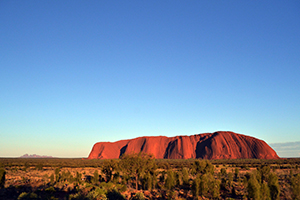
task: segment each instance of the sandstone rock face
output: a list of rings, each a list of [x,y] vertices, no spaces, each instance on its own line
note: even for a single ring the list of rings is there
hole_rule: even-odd
[[[164,137],[166,136],[141,137],[128,140],[123,140],[111,143],[112,142],[99,142],[94,145],[89,155],[88,159],[111,159],[120,158],[125,153],[142,152],[154,155],[155,158],[160,159],[187,159],[191,158],[214,159],[243,159],[247,158],[270,159],[277,159],[279,158],[275,151],[265,142],[256,138],[232,132],[219,131],[214,133],[207,133],[188,136]]]

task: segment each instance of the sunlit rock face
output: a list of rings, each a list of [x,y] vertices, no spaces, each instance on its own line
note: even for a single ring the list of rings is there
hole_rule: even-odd
[[[122,140],[115,142],[99,142],[94,145],[88,157],[90,159],[111,159],[120,158],[125,153],[137,153],[142,152],[154,155],[155,158],[160,159],[187,159],[191,158],[214,159],[244,159],[248,158],[269,159],[277,159],[279,158],[275,151],[265,142],[256,138],[232,132],[219,131],[214,133],[206,133],[189,136],[185,136],[167,137],[163,136],[145,137],[140,137],[128,140]]]

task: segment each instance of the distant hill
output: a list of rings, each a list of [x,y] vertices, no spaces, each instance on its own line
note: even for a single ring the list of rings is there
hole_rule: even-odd
[[[40,156],[42,155],[31,154],[33,155],[24,154],[23,156],[20,156],[20,158],[54,158],[52,156],[48,156],[44,155]]]
[[[134,152],[137,153],[142,152],[154,155],[155,158],[162,159],[187,159],[191,158],[214,159],[240,159],[244,158],[273,159],[278,159],[279,157],[275,151],[265,142],[256,138],[232,132],[219,131],[214,133],[206,133],[189,136],[185,136],[167,137],[163,136],[147,137],[142,137],[126,140],[122,140],[115,142],[99,142],[94,145],[89,155],[88,159],[109,159],[120,158],[125,153],[130,153]]]

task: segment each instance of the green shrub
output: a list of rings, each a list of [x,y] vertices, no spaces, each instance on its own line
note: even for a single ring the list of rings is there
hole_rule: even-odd
[[[192,170],[196,173],[204,174],[209,173],[213,174],[214,172],[214,166],[207,160],[196,160],[193,165],[193,169],[195,170]]]
[[[225,168],[221,168],[220,172],[223,177],[224,177],[228,174],[227,173]]]
[[[291,182],[292,198],[295,199],[300,200],[300,174],[297,174],[297,176],[291,178]]]
[[[50,187],[45,189],[46,192],[49,193],[54,194],[56,191],[54,187],[52,186]]]
[[[228,185],[230,189],[232,187],[233,177],[233,173],[229,172],[227,175],[228,181]]]
[[[200,187],[200,195],[203,196],[207,197],[207,195],[209,188],[209,183],[208,176],[209,175],[205,174],[201,176]]]
[[[76,183],[80,184],[82,179],[82,174],[78,172],[76,172],[76,176],[75,179]]]
[[[153,185],[153,182],[152,177],[149,171],[146,176],[147,186],[147,190],[151,190]]]
[[[239,168],[235,168],[235,173],[234,171],[235,179],[239,178],[238,177],[239,173]]]
[[[51,184],[54,184],[54,174],[51,174],[50,176],[50,180]]]
[[[165,179],[166,172],[165,171],[161,171],[163,172],[160,172],[159,181],[162,185],[163,184]]]
[[[25,199],[27,198],[28,194],[29,193],[23,192],[18,196],[18,200]]]
[[[66,171],[62,171],[61,175],[60,176],[60,181],[69,181],[71,176],[71,175],[70,171],[64,172]]]
[[[67,180],[69,183],[73,183],[74,182],[74,178],[72,174],[70,174]]]
[[[148,172],[152,173],[153,174],[157,167],[155,161],[154,157],[155,156],[144,153],[134,153],[130,154],[123,154],[121,158],[120,165],[122,167],[123,173],[135,178],[135,187],[136,191],[138,189],[139,181],[142,175]]]
[[[122,178],[122,182],[121,180],[122,184],[125,184],[123,185],[127,184],[130,178],[127,174],[123,174]]]
[[[179,172],[175,172],[175,185],[181,186],[183,182],[182,179],[182,174]]]
[[[105,160],[102,166],[102,173],[104,173],[105,177],[105,181],[108,182],[112,180],[113,173],[117,168],[117,164],[115,160]]]
[[[56,168],[55,171],[55,178],[56,182],[58,182],[60,178],[60,168]]]
[[[152,189],[156,189],[158,181],[157,180],[157,172],[154,172],[152,175]]]
[[[182,170],[182,177],[183,183],[184,185],[188,185],[189,183],[189,177],[188,168],[184,167]]]
[[[272,173],[271,172],[268,178],[268,184],[270,191],[271,198],[272,200],[276,200],[279,199],[280,194],[280,190],[278,182],[278,178],[276,174]]]
[[[126,185],[122,185],[120,184],[118,188],[118,189],[120,192],[124,192],[127,191],[127,186]]]
[[[252,174],[251,174],[250,178],[247,183],[247,185],[248,197],[253,199],[256,200],[260,199],[260,185],[256,178],[257,177]]]
[[[165,185],[166,189],[170,190],[173,189],[176,183],[175,176],[174,172],[172,170],[168,170],[167,172],[167,176],[165,181]]]
[[[198,176],[193,180],[192,187],[192,193],[195,199],[196,198],[198,197],[200,193],[199,194],[200,190],[200,183],[201,181],[199,176]]]
[[[102,200],[106,200],[107,198],[107,190],[106,190],[102,188],[98,187],[94,190],[89,192],[87,196],[88,199],[93,200],[101,199]]]
[[[22,193],[18,196],[18,200],[31,200],[38,199],[38,195],[32,192],[33,193],[28,193],[24,192]]]
[[[197,177],[193,180],[192,187],[192,193],[195,199],[196,198],[200,195],[206,197],[210,199],[215,199],[219,198],[220,194],[220,181],[215,179],[211,173],[206,173],[202,175],[198,174]]]
[[[92,182],[95,184],[98,184],[99,180],[99,175],[98,170],[95,170],[93,176],[94,174]]]
[[[218,199],[220,195],[220,182],[219,180],[215,180],[211,174],[210,177],[209,188],[210,194],[210,198],[213,199]]]
[[[256,170],[259,172],[260,178],[260,182],[263,183],[263,181],[268,181],[268,177],[271,171],[270,167],[267,165],[263,165],[265,166],[262,166]]]
[[[261,198],[261,200],[271,200],[270,193],[270,191],[267,183],[265,182],[261,184],[260,192]]]
[[[120,182],[120,172],[116,171],[118,172],[114,172],[116,173],[113,175],[113,182],[117,184]]]

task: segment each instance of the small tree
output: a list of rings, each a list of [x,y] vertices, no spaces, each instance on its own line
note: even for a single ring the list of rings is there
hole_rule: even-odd
[[[174,185],[175,187],[176,182],[175,175],[173,171],[172,170],[168,170],[167,175],[165,182],[165,187],[169,190],[173,189]]]
[[[55,176],[56,182],[58,182],[60,178],[60,168],[56,168],[55,171]]]
[[[232,187],[233,177],[233,173],[229,172],[227,175],[228,179],[228,185],[230,189]]]
[[[235,179],[239,178],[238,177],[239,173],[239,168],[235,168],[235,173],[234,171]]]
[[[147,190],[151,190],[153,185],[153,181],[152,179],[153,177],[150,173],[149,171],[148,173],[146,173],[143,179],[143,188]]]
[[[193,164],[194,171],[197,173],[204,174],[209,173],[213,174],[214,172],[214,167],[209,161],[205,160],[196,160]]]
[[[248,181],[247,185],[248,197],[253,199],[256,200],[260,199],[260,185],[256,178],[257,177],[252,174],[251,173],[250,179]]]
[[[218,199],[220,195],[220,181],[215,179],[214,178],[212,174],[207,175],[209,176],[209,185],[210,197],[214,199]]]
[[[119,171],[118,171],[114,173],[113,178],[113,182],[117,184],[120,182],[120,178],[121,176]]]
[[[208,176],[209,175],[205,174],[201,176],[200,183],[200,189],[199,191],[200,195],[204,196],[208,196],[207,195],[209,188],[209,183]]]
[[[270,173],[269,177],[268,178],[268,185],[270,189],[270,193],[271,197],[272,200],[276,200],[279,199],[280,194],[280,190],[278,182],[278,178],[276,174],[274,173]]]
[[[149,171],[147,174],[147,188],[148,190],[152,190],[153,186],[153,177],[150,173]]]
[[[38,199],[38,195],[33,192],[29,193],[23,192],[18,196],[18,200],[22,200],[33,199]]]
[[[261,184],[260,192],[261,198],[261,200],[271,200],[270,193],[270,191],[267,183],[265,182]]]
[[[299,200],[300,198],[300,174],[297,174],[297,176],[291,178],[291,186],[292,194],[292,198],[295,199]]]
[[[134,153],[130,154],[123,154],[121,158],[121,162],[120,165],[124,171],[128,176],[134,176],[135,180],[135,187],[137,191],[138,189],[138,185],[141,175],[149,172],[153,174],[156,169],[156,165],[155,163],[154,156],[148,154],[142,153]]]
[[[225,168],[221,168],[220,172],[223,177],[224,177],[228,174],[227,173]]]
[[[5,177],[6,171],[4,169],[0,169],[0,189],[3,188],[4,188],[5,184]]]
[[[50,177],[50,180],[51,184],[54,184],[54,174],[52,173]]]
[[[261,183],[263,183],[263,181],[269,181],[267,180],[269,175],[271,171],[270,167],[268,165],[264,165],[257,169],[259,172],[261,176]]]
[[[158,180],[157,182],[157,176],[158,174],[155,170],[152,175],[152,189],[155,189],[157,185]]]
[[[78,172],[76,172],[75,182],[76,181],[79,185],[81,182],[82,178],[82,174]]]
[[[93,176],[94,174],[93,178],[93,182],[94,184],[98,184],[99,180],[99,175],[98,170],[95,170]]]
[[[175,173],[176,181],[176,185],[180,185],[179,186],[183,185],[183,182],[182,173],[178,171],[176,172]]]
[[[102,166],[102,171],[105,175],[105,179],[107,183],[108,182],[112,180],[113,173],[117,168],[117,164],[115,160],[105,160]]]
[[[185,166],[182,170],[182,177],[183,183],[184,185],[188,185],[189,183],[189,175],[188,170]]]
[[[203,195],[211,199],[214,199],[219,198],[220,192],[220,181],[215,179],[211,173],[210,173],[202,175],[202,179],[200,185],[203,190],[203,188],[205,189],[201,192],[202,194]]]
[[[196,198],[198,197],[200,193],[199,194],[200,190],[200,183],[201,181],[199,176],[198,176],[193,180],[192,187],[192,193],[195,199]]]

